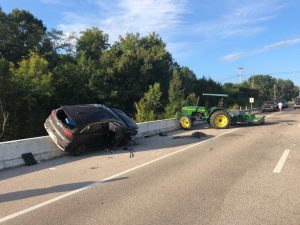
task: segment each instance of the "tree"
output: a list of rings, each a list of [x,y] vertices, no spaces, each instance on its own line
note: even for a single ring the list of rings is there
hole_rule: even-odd
[[[155,85],[150,85],[149,88],[148,92],[146,92],[141,100],[137,103],[135,103],[135,107],[137,112],[136,115],[136,121],[139,122],[150,121],[154,120],[158,118],[161,112],[162,105],[161,104],[161,99],[162,93],[160,90],[160,84],[158,83],[153,84]]]
[[[244,107],[249,104],[249,98],[253,97],[254,99],[255,97],[255,103],[254,103],[256,106],[260,106],[263,100],[263,98],[259,95],[259,91],[250,87],[249,83],[245,82],[240,84],[227,83],[223,84],[223,88],[225,92],[225,93],[229,95],[229,98],[225,100],[229,107],[233,108],[231,107],[237,108],[240,106]]]
[[[42,57],[35,53],[31,53],[28,59],[23,59],[16,67],[11,69],[12,75],[12,80],[15,92],[15,105],[13,110],[11,120],[15,122],[11,126],[12,133],[11,134],[12,137],[16,136],[20,138],[28,136],[32,136],[42,134],[44,131],[43,124],[50,111],[49,102],[54,90],[52,84],[52,75],[49,70],[47,61]],[[26,127],[26,133],[22,132]]]
[[[138,101],[142,98],[148,87],[156,82],[160,83],[163,96],[162,101],[166,100],[168,87],[170,78],[170,66],[172,62],[172,58],[165,48],[165,45],[157,34],[151,34],[145,37],[142,37],[138,34],[126,34],[126,37],[120,37],[120,39],[112,45],[110,49],[104,51],[99,61],[98,69],[92,73],[89,84],[90,89],[98,98],[100,102],[106,102],[115,107],[118,107],[132,114],[134,113],[134,102]]]
[[[7,128],[10,116],[10,112],[12,107],[13,107],[11,103],[14,101],[12,93],[14,90],[13,91],[13,86],[11,80],[11,74],[9,68],[9,62],[3,58],[0,58],[0,127],[0,140],[5,140],[5,136],[7,133]]]
[[[89,91],[88,84],[89,80],[84,76],[82,74],[81,68],[76,63],[68,62],[60,63],[53,71],[53,86],[55,90],[52,100],[53,104],[58,106],[66,104],[71,105],[69,104],[74,104],[95,103],[96,97]]]
[[[276,81],[276,79],[269,75],[253,75],[255,76],[251,76],[248,80],[249,85],[250,84],[252,88],[258,90],[261,97],[262,97],[265,99],[273,99],[274,95],[274,88]]]
[[[8,60],[17,63],[23,56],[27,56],[31,51],[41,53],[41,49],[43,48],[46,34],[46,28],[41,20],[39,20],[33,16],[30,12],[23,10],[15,9],[7,15],[0,9],[0,47],[0,56],[2,56]]]
[[[298,89],[291,80],[289,80],[277,79],[276,83],[275,84],[275,94],[277,99],[285,99],[290,100],[296,96],[297,96],[299,92]]]
[[[176,70],[174,70],[172,79],[170,82],[168,94],[168,104],[166,108],[166,116],[167,118],[171,118],[175,116],[176,112],[179,112],[184,104],[185,104],[184,97],[184,92],[182,88],[182,82],[178,71]]]
[[[108,35],[104,33],[99,28],[93,27],[91,28],[86,30],[82,32],[81,31],[81,36],[78,38],[77,43],[77,55],[85,60],[99,60],[103,51],[107,49],[109,47],[108,40]]]

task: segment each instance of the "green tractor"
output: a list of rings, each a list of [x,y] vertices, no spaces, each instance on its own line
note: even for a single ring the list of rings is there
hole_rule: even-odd
[[[219,101],[218,106],[207,109],[207,108],[202,106],[198,106],[199,102],[199,97],[196,106],[187,106],[183,107],[181,113],[177,113],[176,117],[179,121],[181,127],[186,130],[191,129],[193,122],[197,120],[205,121],[213,127],[217,129],[224,129],[228,128],[231,124],[240,124],[253,125],[260,124],[264,123],[264,117],[257,117],[254,115],[245,114],[241,115],[236,115],[229,112],[223,107],[223,101],[224,97],[229,97],[225,94],[208,94],[204,93],[203,96],[209,96],[220,97]]]

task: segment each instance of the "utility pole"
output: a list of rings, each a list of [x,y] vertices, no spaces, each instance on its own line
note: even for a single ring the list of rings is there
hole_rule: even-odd
[[[251,86],[254,90],[255,86],[255,78],[253,74],[252,77],[252,81]]]
[[[241,84],[243,80],[243,70],[244,68],[243,67],[239,67],[238,70],[238,74],[240,81]]]

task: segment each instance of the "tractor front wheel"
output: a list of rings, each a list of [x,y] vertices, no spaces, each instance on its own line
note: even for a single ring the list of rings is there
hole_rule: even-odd
[[[187,130],[191,129],[192,125],[192,121],[191,121],[190,117],[186,116],[181,116],[179,121],[182,128]]]
[[[218,110],[212,114],[210,118],[210,122],[211,126],[212,126],[217,129],[225,129],[229,127],[230,123],[230,117],[226,111],[222,110]]]

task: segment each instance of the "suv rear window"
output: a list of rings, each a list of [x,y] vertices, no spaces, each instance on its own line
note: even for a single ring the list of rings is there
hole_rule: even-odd
[[[295,102],[300,103],[300,98],[296,98],[295,101]]]

